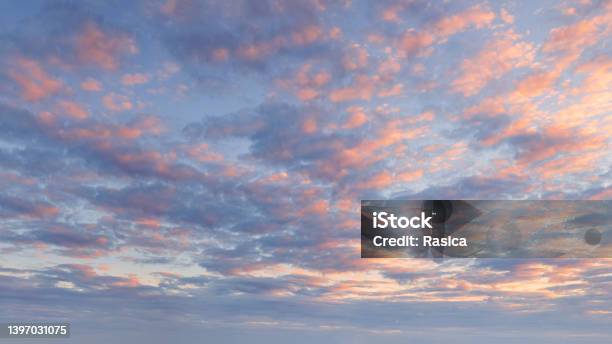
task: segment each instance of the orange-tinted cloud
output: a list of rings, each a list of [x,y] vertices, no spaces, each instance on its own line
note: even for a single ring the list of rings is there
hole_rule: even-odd
[[[381,97],[386,97],[397,96],[402,94],[403,86],[402,84],[396,84],[388,88],[384,89],[383,89],[378,92],[378,96]]]
[[[309,101],[318,98],[323,91],[323,88],[331,81],[331,75],[326,70],[315,70],[312,64],[306,63],[300,67],[296,73],[292,78],[285,80],[278,80],[278,84],[283,88],[289,89],[296,94],[299,99],[303,101]]]
[[[576,54],[582,51],[586,47],[593,45],[598,41],[598,27],[601,23],[601,17],[600,16],[594,18],[581,20],[574,24],[562,27],[551,29],[549,38],[544,44],[542,48],[544,52],[563,52]]]
[[[133,288],[138,287],[142,284],[141,283],[138,277],[134,274],[130,274],[125,278],[121,278],[117,281],[112,283],[112,286],[118,287],[122,287]]]
[[[410,29],[404,33],[398,42],[397,47],[401,57],[409,57],[415,55],[421,51],[425,48],[430,46],[434,41],[434,37],[432,34],[425,32],[418,32],[414,30]]]
[[[455,15],[443,18],[436,22],[433,26],[433,28],[437,36],[444,38],[448,37],[457,33],[463,31],[472,26],[478,29],[486,27],[491,24],[495,17],[495,13],[482,6],[475,6],[471,8]]]
[[[38,62],[27,58],[22,57],[15,60],[14,67],[9,70],[8,74],[21,88],[21,97],[28,101],[39,101],[57,93],[64,87],[62,82],[48,74]]]
[[[103,97],[102,101],[104,106],[109,110],[116,112],[130,110],[133,108],[133,104],[128,97],[114,93],[109,93]]]
[[[561,154],[568,153],[583,152],[604,149],[607,145],[605,137],[593,136],[580,130],[565,127],[561,125],[548,126],[542,131],[543,135],[543,139],[530,144],[519,158],[519,163],[526,164],[544,160]]]
[[[354,80],[353,84],[349,86],[332,90],[329,95],[329,99],[334,102],[342,102],[354,100],[369,100],[373,95],[378,82],[378,77],[371,77],[367,75],[357,75]]]
[[[212,53],[212,57],[214,61],[221,62],[228,60],[230,53],[228,49],[226,48],[216,48],[218,49],[214,49]]]
[[[535,49],[532,44],[521,40],[519,35],[509,31],[497,36],[496,38],[486,44],[480,52],[471,58],[464,60],[461,65],[461,75],[452,82],[452,91],[461,93],[465,96],[471,96],[477,93],[491,81],[499,78],[514,69],[524,67],[528,67],[533,63],[535,55]]]
[[[503,22],[507,24],[513,24],[514,22],[514,16],[510,14],[510,13],[507,9],[503,8],[502,8],[500,12],[500,16]]]
[[[72,118],[81,120],[86,118],[89,116],[89,112],[81,105],[75,102],[71,101],[62,100],[58,102],[58,103],[61,113],[67,115]]]
[[[210,162],[218,162],[223,160],[223,155],[212,150],[208,144],[202,143],[203,144],[194,145],[185,147],[185,151],[190,158],[203,163]]]
[[[315,25],[310,25],[290,33],[280,34],[267,40],[263,40],[241,44],[235,51],[233,55],[241,59],[249,61],[259,61],[267,57],[275,54],[282,49],[293,47],[306,46],[330,38],[325,33],[322,27]],[[224,57],[227,54],[223,53]]]
[[[516,90],[518,92],[522,95],[528,97],[533,97],[538,96],[552,89],[553,89],[554,84],[558,77],[559,73],[555,71],[540,71],[530,75],[525,78],[518,83]]]
[[[88,22],[84,27],[82,31],[76,38],[76,53],[80,61],[85,64],[93,64],[107,70],[116,70],[119,65],[118,58],[126,54],[134,54],[139,51],[132,38],[124,34],[111,34],[104,32],[95,22]]]
[[[135,73],[131,74],[124,74],[121,79],[122,84],[128,86],[143,84],[147,83],[150,79],[150,75],[143,73]]]
[[[359,127],[366,123],[368,120],[368,118],[364,111],[362,107],[351,107],[347,109],[349,115],[346,121],[342,126],[347,129],[351,129]]]
[[[459,13],[442,18],[425,27],[423,30],[407,29],[397,42],[397,48],[400,56],[409,57],[419,54],[428,54],[427,48],[435,44],[442,43],[446,41],[449,37],[472,27],[479,29],[489,26],[495,18],[495,13],[483,6],[478,5]]]
[[[360,46],[354,46],[347,51],[343,57],[342,62],[344,69],[348,71],[352,71],[366,67],[368,62],[368,51],[364,48]]]
[[[294,44],[299,45],[307,45],[312,43],[322,38],[323,34],[323,30],[321,27],[314,25],[310,25],[300,30],[295,32],[291,35]]]
[[[102,89],[102,84],[97,80],[92,78],[88,78],[80,84],[81,89],[88,91],[94,92],[101,91]]]

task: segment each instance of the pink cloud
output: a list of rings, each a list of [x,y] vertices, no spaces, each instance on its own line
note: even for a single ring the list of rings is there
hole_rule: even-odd
[[[60,210],[58,207],[45,203],[40,203],[35,205],[31,212],[26,215],[37,218],[46,218],[55,217],[60,214]]]
[[[117,281],[112,283],[112,286],[117,287],[122,287],[133,288],[138,287],[142,284],[141,283],[138,277],[134,274],[129,274],[127,278],[121,278]]]
[[[160,12],[166,15],[171,16],[169,15],[174,15],[177,9],[178,5],[178,1],[176,0],[167,0],[159,7]]]
[[[21,97],[28,101],[39,101],[57,93],[63,88],[63,83],[59,80],[49,75],[38,62],[24,57],[18,59],[14,62],[15,67],[9,70],[9,75],[21,88]]]
[[[298,69],[295,76],[286,80],[279,80],[278,83],[281,87],[289,89],[294,92],[299,99],[303,101],[309,101],[318,98],[322,92],[322,88],[331,80],[331,76],[327,71],[321,70],[317,71],[312,68],[313,67],[310,63],[306,63]]]
[[[103,97],[102,101],[104,106],[108,109],[115,112],[130,110],[133,108],[133,103],[125,96],[114,93],[109,93]]]
[[[344,69],[348,71],[352,71],[366,67],[368,62],[368,52],[365,48],[358,46],[354,46],[343,56],[342,63]]]
[[[495,13],[482,6],[475,6],[471,8],[455,15],[443,18],[436,22],[433,26],[435,32],[438,37],[442,39],[463,31],[472,26],[479,29],[490,25],[495,18]]]
[[[88,22],[76,39],[76,52],[80,61],[85,64],[94,64],[106,70],[116,70],[119,64],[118,59],[121,55],[130,54],[135,54],[138,50],[132,38],[124,34],[120,34],[112,35],[101,30],[97,23]]]
[[[397,174],[396,177],[397,180],[403,182],[410,182],[415,181],[421,179],[425,172],[421,169],[416,169],[414,170],[410,170],[403,172]]]
[[[89,115],[88,111],[84,107],[77,103],[72,101],[62,100],[58,102],[58,105],[63,114],[65,114],[72,118],[81,120],[87,118]]]
[[[322,38],[323,34],[323,30],[321,27],[314,25],[310,25],[299,31],[294,32],[292,35],[293,44],[298,45],[307,45],[312,43]]]
[[[607,92],[612,84],[612,58],[605,56],[599,56],[599,57],[580,65],[576,68],[576,72],[582,74],[584,77],[579,87],[572,89],[572,93],[581,95],[585,94],[602,93],[607,93]]]
[[[582,155],[586,152],[604,149],[607,145],[606,138],[592,135],[588,132],[567,127],[562,124],[556,124],[544,128],[543,133],[547,137],[554,138],[555,144],[537,143],[520,157],[519,162],[523,164],[528,164],[540,161],[554,157],[560,154],[581,152]]]
[[[401,64],[396,60],[398,59],[392,58],[391,57],[381,62],[378,68],[378,73],[385,77],[388,76],[392,76],[400,72],[401,70]]]
[[[185,147],[184,149],[186,153],[190,158],[202,163],[215,162],[219,162],[223,160],[223,155],[220,154],[214,151],[208,144],[203,143],[199,144]]]
[[[165,128],[161,122],[157,117],[153,116],[146,116],[133,123],[126,125],[109,126],[109,129],[114,133],[111,135],[118,137],[118,138],[133,139],[140,137],[144,135],[158,135],[164,131],[165,131]]]
[[[121,79],[122,84],[127,86],[143,84],[149,82],[150,78],[151,77],[147,74],[141,73],[136,73],[132,74],[124,74]]]
[[[529,97],[534,97],[542,94],[554,88],[555,81],[558,79],[559,73],[555,71],[540,71],[530,75],[519,82],[516,89],[521,95]]]
[[[230,51],[227,47],[219,46],[213,49],[210,57],[215,61],[221,62],[226,60],[230,56],[249,61],[260,61],[277,53],[282,50],[295,47],[309,46],[317,42],[334,39],[338,39],[341,35],[341,30],[338,28],[333,28],[327,31],[325,27],[318,25],[309,25],[291,32],[281,33],[268,39],[245,43]]]
[[[356,183],[353,187],[359,189],[380,189],[388,187],[393,181],[393,177],[390,173],[386,171],[382,171],[372,176],[360,183]]]
[[[600,161],[604,158],[604,154],[602,151],[594,150],[589,150],[587,146],[585,150],[578,153],[547,161],[537,166],[536,170],[540,178],[548,180],[552,178],[577,173],[577,174],[592,170],[597,167]]]
[[[66,266],[74,271],[81,273],[83,276],[89,279],[97,277],[98,275],[94,269],[94,268],[88,265],[80,264],[70,264]]]
[[[398,42],[397,47],[401,57],[410,57],[415,55],[420,52],[425,48],[433,44],[434,40],[434,36],[430,33],[424,32],[418,32],[412,29],[410,29],[404,33]]]
[[[316,132],[318,127],[316,120],[313,118],[307,118],[303,121],[302,126],[302,131],[306,134],[312,134]]]
[[[382,10],[380,14],[380,18],[385,21],[390,22],[400,22],[400,17],[399,15],[402,10],[404,10],[405,5],[401,4],[395,4],[393,5],[388,7]]]
[[[514,16],[510,14],[508,10],[504,8],[502,8],[500,12],[500,16],[503,22],[507,24],[513,24],[514,22]]]
[[[364,111],[362,107],[351,107],[346,110],[350,113],[346,121],[342,126],[347,129],[351,129],[359,127],[368,122],[368,118]]]
[[[222,62],[228,60],[230,54],[228,49],[224,48],[217,48],[212,51],[212,57],[214,61],[217,61]]]
[[[548,39],[544,44],[542,48],[544,52],[554,52],[558,51],[567,52],[572,52],[576,53],[589,46],[593,45],[599,40],[598,33],[598,27],[600,23],[600,17],[597,17],[589,19],[585,19],[571,25],[552,29]]]
[[[402,84],[396,84],[388,88],[384,89],[383,89],[378,92],[378,96],[381,97],[386,97],[397,96],[402,94],[403,86]]]
[[[308,101],[314,99],[318,97],[319,93],[318,91],[312,88],[304,88],[297,91],[297,95],[300,100],[304,101]]]
[[[535,47],[530,43],[520,40],[520,36],[510,31],[500,34],[494,39],[486,44],[484,48],[477,54],[471,58],[464,60],[461,65],[461,75],[452,82],[452,91],[461,93],[465,96],[471,96],[476,94],[491,81],[498,79],[514,69],[524,67],[529,67],[533,63],[535,55]]]
[[[371,77],[367,75],[359,75],[356,76],[353,84],[349,86],[337,89],[331,91],[329,95],[329,99],[334,102],[341,102],[353,100],[370,100],[375,90],[376,85],[378,81],[378,77]]]
[[[425,55],[431,52],[427,49],[435,44],[442,43],[449,37],[453,35],[464,31],[472,27],[479,29],[490,26],[495,17],[495,13],[482,6],[476,6],[459,13],[439,19],[426,27],[420,31],[413,29],[406,30],[396,45],[401,56],[406,57],[411,57],[415,55]]]
[[[100,82],[92,78],[88,78],[80,84],[81,89],[88,91],[95,92],[100,91],[102,90],[102,86]]]

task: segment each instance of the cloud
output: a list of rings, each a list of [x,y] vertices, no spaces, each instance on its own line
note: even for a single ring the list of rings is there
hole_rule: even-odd
[[[534,97],[540,95],[549,91],[554,88],[554,84],[559,76],[559,73],[554,71],[539,71],[528,76],[522,80],[517,84],[517,92],[524,96],[529,97]]]
[[[336,89],[332,91],[329,95],[329,99],[334,102],[344,102],[354,100],[370,100],[374,94],[374,90],[378,81],[377,77],[372,78],[366,75],[357,75],[354,80],[353,84],[346,87]]]
[[[58,104],[62,113],[67,115],[73,118],[81,120],[87,118],[89,115],[88,111],[76,102],[63,100],[58,102]]]
[[[181,19],[172,21],[161,27],[162,34],[170,51],[177,57],[180,62],[193,72],[210,78],[216,74],[210,67],[234,70],[266,70],[274,59],[298,60],[314,54],[326,53],[332,50],[333,30],[327,30],[321,24],[318,15],[325,8],[333,6],[325,2],[297,1],[261,1],[256,4],[247,2],[233,9],[212,3],[207,4],[210,11],[206,11],[207,26],[203,29],[199,24],[201,19],[194,16],[194,12],[182,12]],[[174,8],[196,7],[200,4],[182,3]],[[248,23],[240,19],[244,17],[252,18]]]
[[[323,92],[324,87],[329,83],[332,77],[330,73],[324,69],[318,70],[314,69],[312,64],[307,63],[300,67],[295,74],[286,79],[282,79],[277,81],[281,88],[291,90],[301,101],[310,101],[319,98]]]
[[[108,71],[116,71],[125,57],[136,54],[138,50],[134,39],[130,33],[124,30],[125,26],[121,25],[121,16],[115,15],[100,21],[100,17],[97,13],[103,8],[87,3],[73,3],[59,2],[41,4],[32,7],[20,16],[21,24],[10,30],[3,31],[3,39],[7,43],[2,51],[3,57],[12,56],[18,56],[66,70],[95,67]]]
[[[561,127],[550,127],[539,133],[518,135],[509,139],[511,143],[517,147],[517,162],[522,165],[540,163],[552,158],[566,156],[558,161],[547,161],[539,170],[542,175],[549,178],[553,175],[564,170],[567,172],[575,172],[582,171],[596,165],[600,155],[598,151],[607,145],[605,139],[578,132]],[[565,169],[558,167],[567,163],[574,163],[573,168],[567,165]],[[580,154],[571,158],[566,154]]]
[[[507,24],[513,24],[514,22],[515,17],[506,9],[504,8],[502,8],[500,12],[500,16],[503,22]]]
[[[481,29],[489,26],[495,17],[495,14],[487,8],[482,6],[476,6],[452,15],[443,15],[438,19],[430,23],[422,30],[409,29],[404,32],[396,43],[399,53],[404,57],[412,57],[421,54],[427,55],[432,52],[427,50],[432,46],[436,44],[444,43],[449,37],[473,27],[477,29]]]
[[[150,76],[146,74],[142,73],[135,73],[131,74],[124,74],[121,79],[121,81],[124,85],[128,86],[135,85],[144,84],[150,81]]]
[[[432,25],[435,31],[437,36],[444,38],[448,37],[457,33],[463,31],[472,26],[475,28],[480,29],[489,26],[495,18],[495,13],[483,6],[475,6],[466,10],[454,15],[446,17],[440,19]]]
[[[10,68],[8,73],[15,83],[17,83],[21,88],[21,96],[24,100],[36,102],[48,97],[61,91],[63,87],[62,81],[53,77],[47,73],[39,63],[33,60],[23,57],[17,59],[14,63],[14,67]]]
[[[350,114],[349,116],[344,124],[345,128],[351,129],[359,127],[366,123],[368,121],[368,117],[364,112],[363,108],[359,107],[351,107],[346,110]]]
[[[102,84],[98,81],[92,78],[88,78],[80,84],[81,88],[84,90],[94,92],[101,91],[102,89]]]
[[[126,96],[114,93],[109,93],[102,98],[103,105],[109,110],[116,112],[123,111],[131,110],[134,106],[130,99]]]
[[[138,50],[133,39],[126,35],[122,34],[110,34],[101,30],[101,28],[94,22],[87,22],[84,26],[81,32],[76,38],[75,49],[76,55],[82,64],[93,64],[108,70],[115,70],[119,67],[118,57],[122,55],[131,54],[136,54]]]
[[[50,203],[43,201],[29,201],[9,196],[0,197],[0,206],[2,217],[23,216],[34,218],[41,218],[54,217],[58,215],[60,211],[60,209]]]
[[[471,96],[476,94],[491,81],[501,78],[505,74],[515,69],[519,68],[530,67],[533,62],[535,55],[535,50],[532,44],[521,40],[520,36],[512,32],[505,32],[486,44],[480,52],[470,59],[463,60],[461,64],[461,75],[452,82],[452,91],[461,93],[465,96]]]
[[[434,40],[433,36],[429,33],[425,32],[417,32],[414,30],[407,30],[402,36],[398,42],[398,49],[403,56],[407,57],[415,55],[422,50],[427,47],[433,44]]]
[[[498,177],[471,176],[461,178],[447,185],[437,186],[432,186],[416,193],[410,194],[401,194],[397,195],[398,198],[413,199],[489,199],[492,195],[496,195],[495,198],[511,198],[523,194],[528,185],[525,180],[508,177]]]

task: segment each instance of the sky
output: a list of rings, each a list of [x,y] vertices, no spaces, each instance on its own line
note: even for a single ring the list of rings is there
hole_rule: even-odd
[[[612,259],[360,259],[359,210],[361,199],[557,199],[612,200],[610,133],[612,129],[612,1],[328,1],[322,0],[198,1],[194,0],[142,1],[0,1],[0,321],[69,321],[72,325],[72,343],[284,343],[407,343],[474,343],[485,337],[492,343],[608,343],[612,334]]]

